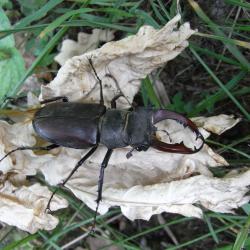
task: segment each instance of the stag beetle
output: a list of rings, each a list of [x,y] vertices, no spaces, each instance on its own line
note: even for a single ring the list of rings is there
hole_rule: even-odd
[[[153,110],[152,108],[140,107],[130,110],[124,110],[116,109],[116,100],[123,95],[116,95],[111,102],[111,109],[107,109],[104,103],[103,97],[102,82],[98,76],[93,64],[92,59],[88,59],[92,70],[100,85],[100,104],[88,104],[84,103],[68,102],[67,97],[57,97],[41,102],[41,104],[47,104],[35,113],[33,121],[33,127],[38,136],[53,144],[45,147],[20,147],[11,151],[2,158],[0,162],[9,155],[18,150],[50,150],[60,146],[78,149],[84,149],[91,148],[88,153],[81,158],[69,175],[60,186],[64,186],[70,178],[77,170],[95,151],[100,143],[107,147],[107,152],[101,165],[98,184],[98,193],[96,201],[97,202],[94,219],[95,224],[99,204],[102,199],[102,191],[104,175],[104,171],[107,166],[112,153],[114,149],[128,146],[132,147],[131,151],[127,154],[127,158],[132,157],[132,150],[145,151],[151,146],[161,151],[168,152],[186,154],[190,154],[198,152],[202,147],[204,143],[204,139],[196,126],[192,121],[180,114],[164,109]],[[186,147],[183,143],[179,144],[170,144],[160,141],[156,137],[156,129],[155,124],[166,119],[171,119],[181,123],[184,127],[188,126],[196,135],[196,141],[199,137],[202,141],[202,145],[198,148],[193,150]],[[46,209],[50,210],[50,203],[56,191],[56,189],[51,196]],[[61,99],[63,102],[54,102]]]

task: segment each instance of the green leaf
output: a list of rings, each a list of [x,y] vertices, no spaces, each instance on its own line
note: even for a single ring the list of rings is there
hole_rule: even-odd
[[[11,90],[15,88],[15,85],[18,81],[23,75],[25,71],[24,62],[23,58],[19,52],[15,47],[15,43],[13,35],[10,35],[0,40],[0,103],[2,103],[6,96],[11,96],[8,94],[12,91]],[[0,7],[0,29],[7,28],[11,27],[8,19],[3,10]]]
[[[0,7],[11,8],[13,7],[11,2],[8,0],[0,0]]]
[[[176,93],[172,99],[172,104],[174,108],[175,111],[179,112],[183,112],[184,110],[184,106],[185,104],[183,100],[183,94],[180,92],[177,93],[177,95]]]
[[[8,17],[5,14],[5,13],[1,7],[0,10],[0,27],[1,31],[3,29],[7,29],[11,27],[10,24]],[[15,46],[14,38],[13,36],[9,36],[1,40],[0,41],[0,48],[11,48]]]
[[[38,10],[43,6],[46,4],[47,0],[18,0],[19,4],[20,4],[22,13],[26,16],[34,13]]]

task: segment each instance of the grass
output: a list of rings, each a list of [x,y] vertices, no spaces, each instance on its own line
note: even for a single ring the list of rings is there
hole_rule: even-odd
[[[26,42],[39,41],[44,45],[40,48],[33,63],[7,91],[0,96],[11,96],[24,95],[19,91],[27,77],[38,71],[43,69],[44,62],[48,62],[65,35],[69,33],[71,29],[91,29],[95,28],[114,29],[126,36],[135,33],[143,25],[150,25],[156,28],[160,28],[180,10],[184,21],[194,21],[199,30],[192,40],[188,49],[184,56],[198,68],[200,76],[205,76],[206,83],[199,77],[197,89],[202,89],[198,94],[194,94],[194,100],[189,100],[186,93],[179,88],[169,89],[171,104],[166,107],[177,111],[186,112],[187,116],[213,115],[224,111],[223,105],[227,106],[230,112],[242,117],[247,124],[250,119],[250,104],[246,101],[250,94],[249,79],[250,64],[249,59],[249,21],[245,17],[250,8],[248,1],[232,0],[224,0],[228,13],[238,11],[239,15],[234,14],[228,15],[224,23],[218,24],[218,20],[212,18],[205,7],[192,0],[184,1],[180,7],[175,0],[167,2],[160,0],[140,1],[121,1],[104,0],[74,1],[50,0],[32,12],[19,15],[18,20],[11,26],[0,30],[0,38],[4,39],[10,35],[22,33],[28,37]],[[230,215],[206,212],[203,221],[174,215],[161,215],[166,222],[159,224],[156,215],[148,222],[139,221],[130,222],[120,215],[119,209],[113,209],[103,216],[98,216],[97,232],[95,236],[106,243],[101,249],[108,249],[112,246],[117,246],[121,249],[142,249],[145,243],[151,249],[202,249],[233,250],[250,249],[250,238],[248,234],[250,226],[250,205],[246,204],[236,215]],[[58,213],[60,220],[58,227],[51,232],[41,231],[33,235],[29,235],[14,228],[5,227],[6,233],[0,236],[0,249],[66,249],[80,245],[85,246],[87,237],[88,228],[91,224],[94,213],[66,191],[60,192],[69,202],[70,208]],[[238,137],[220,142],[212,140],[206,142],[217,147],[218,152],[226,156],[228,160],[236,165],[244,162],[245,166],[250,166],[250,154],[246,152],[249,135],[238,133]],[[141,94],[145,103],[150,103],[156,107],[162,106],[150,80],[146,78],[143,82]],[[15,8],[20,12],[21,5],[13,6],[10,1],[6,1],[5,10],[14,20]],[[178,244],[171,240],[172,234],[178,235]],[[122,223],[126,225],[124,230],[118,230]],[[194,227],[198,227],[202,230],[196,233]],[[171,97],[178,93],[176,98]]]

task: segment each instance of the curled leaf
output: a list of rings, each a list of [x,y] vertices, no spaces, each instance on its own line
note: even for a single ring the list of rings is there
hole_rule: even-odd
[[[223,133],[227,130],[233,127],[241,120],[240,118],[234,119],[234,116],[232,115],[227,115],[221,114],[221,115],[209,117],[210,118],[201,117],[197,117],[192,120],[199,126],[200,126],[204,127],[206,130],[219,135]]]
[[[46,206],[49,198],[51,194],[47,187],[42,186],[37,183],[30,186],[20,185],[14,185],[11,181],[7,180],[2,185],[0,189],[0,220],[5,223],[16,226],[21,229],[27,231],[31,233],[35,233],[38,229],[51,230],[58,224],[58,219],[54,216],[45,212]],[[51,205],[53,210],[57,210],[63,208],[67,206],[67,201],[56,196]]]
[[[107,30],[93,29],[91,34],[86,33],[82,32],[79,32],[77,42],[73,40],[69,39],[66,39],[63,41],[60,53],[55,57],[55,61],[59,63],[60,65],[64,65],[66,61],[74,56],[77,56],[97,48],[100,42],[106,42],[110,41],[114,39],[114,31]]]
[[[179,55],[188,45],[187,39],[196,31],[190,29],[189,23],[185,23],[177,29],[177,24],[180,19],[178,15],[170,21],[160,30],[156,30],[150,26],[145,26],[141,27],[137,34],[123,39],[119,41],[107,43],[99,49],[69,59],[59,71],[55,79],[49,84],[42,87],[42,93],[41,98],[46,99],[55,96],[66,96],[72,101],[80,101],[92,103],[100,101],[100,91],[98,82],[94,73],[89,64],[89,57],[93,62],[94,67],[103,83],[104,100],[106,105],[109,105],[113,97],[122,92],[124,96],[117,101],[119,108],[129,108],[133,100],[135,94],[139,91],[141,80],[154,70]]]

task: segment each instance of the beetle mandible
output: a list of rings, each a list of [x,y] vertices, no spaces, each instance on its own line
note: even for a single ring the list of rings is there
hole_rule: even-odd
[[[133,147],[127,155],[127,158],[132,157],[132,150],[145,151],[151,146],[161,151],[168,152],[186,154],[196,153],[203,147],[204,139],[195,124],[190,120],[182,115],[175,112],[164,109],[155,109],[143,107],[138,107],[131,110],[124,110],[116,109],[116,100],[124,95],[120,94],[114,97],[111,102],[111,108],[107,108],[104,104],[102,82],[95,69],[91,58],[88,58],[90,67],[98,81],[100,88],[100,104],[90,104],[73,102],[69,102],[67,97],[62,96],[49,99],[41,102],[41,104],[47,104],[36,112],[32,121],[34,129],[38,136],[53,144],[43,147],[19,147],[6,154],[0,161],[0,162],[9,155],[18,150],[50,150],[60,146],[78,149],[86,149],[91,148],[86,155],[81,158],[66,179],[62,182],[61,186],[64,186],[71,177],[77,170],[95,151],[100,144],[107,146],[107,151],[101,164],[99,176],[95,215],[93,225],[95,225],[98,208],[102,197],[102,191],[104,175],[104,171],[108,164],[110,158],[114,149],[129,146]],[[166,119],[171,119],[176,121],[186,127],[188,126],[196,135],[196,140],[201,138],[202,142],[200,147],[193,150],[187,147],[183,143],[177,144],[170,144],[160,141],[156,137],[156,129],[155,124]],[[48,202],[46,209],[50,210],[50,204],[52,199],[56,192],[56,189],[52,194]],[[62,102],[54,102],[58,100],[62,100]]]

